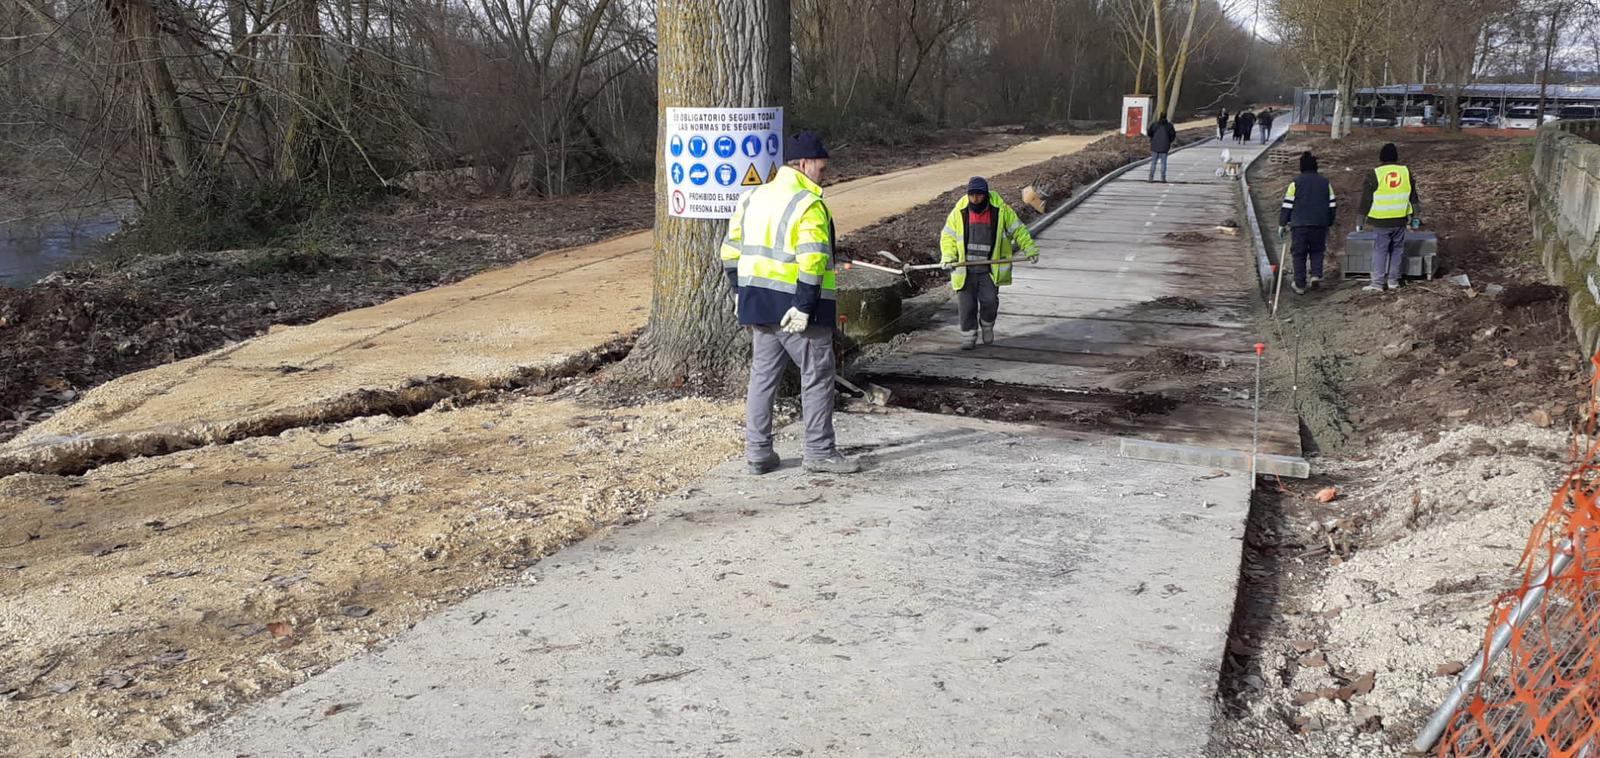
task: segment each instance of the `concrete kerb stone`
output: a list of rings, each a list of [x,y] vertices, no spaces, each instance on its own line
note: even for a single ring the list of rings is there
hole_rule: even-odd
[[[1240,174],[1239,180],[1246,217],[1258,263],[1258,274],[1261,281],[1261,290],[1264,298],[1269,297],[1275,278],[1257,213],[1255,209],[1247,175],[1256,163],[1279,143],[1287,133],[1287,128],[1271,139],[1266,147],[1255,156]]]

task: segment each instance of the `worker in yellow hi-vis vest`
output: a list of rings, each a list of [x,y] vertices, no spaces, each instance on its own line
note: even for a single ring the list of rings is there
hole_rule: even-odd
[[[1364,224],[1373,226],[1375,232],[1370,283],[1363,290],[1371,292],[1397,291],[1401,285],[1404,263],[1406,229],[1420,227],[1420,202],[1415,183],[1407,167],[1398,163],[1398,148],[1389,142],[1380,149],[1380,164],[1366,180],[1361,206],[1362,221],[1358,221],[1357,231],[1363,231]]]

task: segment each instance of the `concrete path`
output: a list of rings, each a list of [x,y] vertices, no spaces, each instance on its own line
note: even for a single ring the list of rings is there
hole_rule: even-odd
[[[1187,422],[1174,428],[1165,412],[1147,414],[1135,424],[1121,423],[1123,433],[1137,438],[1232,450],[1241,468],[1248,469],[1251,435],[1250,394],[1253,390],[1254,344],[1260,341],[1253,308],[1259,300],[1255,262],[1236,179],[1217,176],[1224,150],[1247,162],[1265,148],[1211,141],[1171,154],[1167,183],[1148,183],[1146,168],[1137,168],[1111,181],[1038,236],[1040,263],[1016,265],[1014,285],[1003,289],[996,344],[960,351],[959,319],[954,299],[939,315],[933,326],[911,338],[905,349],[874,362],[864,370],[880,378],[937,382],[992,383],[1047,391],[1098,394],[1111,409],[1134,393],[1158,393],[1181,403],[1170,410],[1183,412]],[[1297,423],[1291,415],[1263,413],[1264,452],[1297,460],[1301,454]],[[1239,226],[1231,236],[1217,227],[1229,222]],[[1197,427],[1210,429],[1204,436],[1188,432]]]
[[[792,466],[757,480],[730,463],[657,508],[648,521],[549,557],[517,585],[482,593],[367,653],[170,750],[171,756],[516,756],[658,758],[669,756],[1124,756],[1194,758],[1204,747],[1234,594],[1249,484],[1240,476],[1213,476],[1205,470],[1117,459],[1105,443],[1013,426],[904,412],[840,418],[840,437],[864,453],[870,471],[850,478],[805,475]],[[792,461],[797,444],[785,439],[778,450]]]
[[[340,417],[340,408],[370,406],[375,392],[396,405],[423,402],[476,386],[493,386],[513,378],[566,370],[606,343],[645,325],[650,294],[652,235],[648,230],[589,246],[550,253],[510,267],[300,327],[286,328],[215,352],[123,377],[88,393],[82,401],[0,447],[0,475],[22,470],[49,472],[71,469],[85,461],[149,454],[257,435]],[[976,173],[1001,173],[1079,150],[1104,134],[1041,138],[995,154],[953,160],[838,184],[826,190],[843,235],[933,199]],[[448,377],[447,386],[428,386],[427,377]]]

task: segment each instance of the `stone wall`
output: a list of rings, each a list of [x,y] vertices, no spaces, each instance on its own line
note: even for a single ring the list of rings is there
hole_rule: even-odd
[[[1569,289],[1569,315],[1580,342],[1587,354],[1594,354],[1600,342],[1600,243],[1600,177],[1600,121],[1563,121],[1549,124],[1539,130],[1530,180],[1529,209],[1535,243],[1551,282]]]

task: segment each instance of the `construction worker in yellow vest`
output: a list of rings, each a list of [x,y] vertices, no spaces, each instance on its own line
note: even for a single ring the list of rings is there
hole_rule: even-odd
[[[1420,220],[1416,215],[1420,209],[1420,202],[1414,180],[1406,166],[1398,164],[1398,148],[1389,142],[1380,149],[1380,164],[1366,180],[1361,205],[1361,221],[1357,221],[1357,232],[1363,231],[1365,225],[1373,226],[1375,233],[1371,265],[1371,281],[1363,290],[1369,292],[1395,291],[1400,288],[1404,268],[1406,227],[1419,228]]]
[[[844,474],[859,471],[859,464],[837,452],[833,422],[835,370],[833,339],[837,316],[833,222],[820,185],[828,163],[828,153],[819,137],[805,131],[786,140],[783,165],[770,181],[745,193],[738,202],[719,255],[735,296],[738,321],[752,330],[752,362],[747,393],[746,456],[749,473],[759,476],[777,469],[781,461],[773,448],[773,405],[788,360],[800,369],[802,412],[805,434],[803,468],[810,472]]]
[[[985,177],[971,177],[967,187],[967,196],[962,198],[948,216],[940,241],[942,265],[950,272],[952,288],[957,292],[963,350],[975,349],[980,333],[984,345],[992,344],[999,306],[998,287],[1011,284],[1013,251],[1019,249],[1029,262],[1038,260],[1039,251],[1026,227],[997,192],[991,192]],[[962,266],[970,262],[991,261],[996,263]]]

